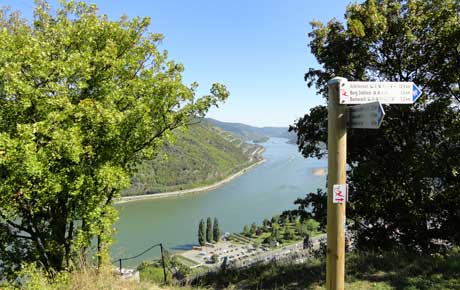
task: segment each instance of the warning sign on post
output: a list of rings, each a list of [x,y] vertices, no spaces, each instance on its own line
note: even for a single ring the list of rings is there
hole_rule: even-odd
[[[333,187],[333,203],[343,203],[347,201],[347,195],[348,191],[347,184],[334,184]]]

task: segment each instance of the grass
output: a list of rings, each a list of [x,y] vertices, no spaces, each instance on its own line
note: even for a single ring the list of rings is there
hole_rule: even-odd
[[[262,244],[264,240],[270,236],[272,234],[269,232],[264,232],[259,235],[260,236],[255,236],[254,238],[254,242],[260,245]]]
[[[26,290],[162,290],[188,290],[193,289],[197,290],[202,288],[180,287],[167,285],[163,286],[158,283],[144,282],[138,282],[134,280],[127,279],[123,279],[110,268],[105,268],[98,270],[90,266],[70,273],[64,272],[52,278],[49,277],[33,265],[28,265],[22,270],[21,275],[22,285],[0,285],[0,289],[5,290],[21,289]]]
[[[419,256],[403,253],[386,253],[382,255],[370,253],[348,253],[346,261],[346,279],[345,290],[363,290],[368,289],[385,290],[389,289],[406,290],[436,290],[447,289],[456,290],[460,289],[460,250],[453,250],[445,256],[438,255],[432,256],[428,255]],[[308,263],[296,265],[287,263],[282,264],[278,263],[259,264],[243,269],[231,269],[224,273],[210,274],[195,282],[199,285],[213,288],[232,287],[248,289],[308,289],[321,290],[325,289],[325,262],[320,260],[312,260]]]
[[[139,271],[140,277],[140,281],[145,282],[150,282],[160,284],[164,283],[164,275],[163,268],[160,266],[156,265],[152,265],[144,268]],[[170,271],[166,272],[167,281],[171,281],[172,280],[172,276]]]
[[[178,261],[185,265],[190,267],[193,266],[198,265],[198,263],[188,258],[181,255],[175,255],[176,259],[178,259]]]
[[[194,275],[201,274],[207,272],[209,272],[209,268],[205,266],[201,266],[191,269],[190,274],[190,275]]]
[[[134,290],[149,289],[153,290],[168,289],[172,290],[227,289],[300,289],[325,290],[325,270],[324,260],[312,260],[308,263],[297,265],[286,263],[257,264],[248,268],[229,270],[225,273],[209,274],[198,281],[194,287],[162,286],[157,282],[138,282],[131,280],[123,280],[109,268],[98,270],[90,267],[69,273],[63,273],[51,279],[34,267],[29,265],[23,271],[21,278],[27,282],[20,288],[6,285],[0,286],[2,290],[18,289],[35,290],[80,290],[119,289]],[[346,278],[345,289],[350,290],[442,290],[460,290],[460,249],[455,249],[444,255],[428,255],[420,256],[403,253],[386,253],[382,255],[371,253],[348,253],[346,261]]]

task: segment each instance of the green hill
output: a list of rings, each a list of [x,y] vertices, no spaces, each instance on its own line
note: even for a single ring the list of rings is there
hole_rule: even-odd
[[[223,122],[211,118],[207,118],[206,121],[227,131],[236,134],[244,139],[248,141],[261,142],[267,141],[269,137],[287,138],[291,141],[296,139],[295,133],[289,132],[287,127],[256,127],[240,123]]]
[[[249,144],[234,134],[225,131],[207,122],[201,122],[191,126],[187,132],[176,131],[176,141],[172,144],[165,144],[163,152],[154,159],[144,161],[138,168],[138,172],[132,177],[132,187],[124,192],[123,195],[132,195],[165,192],[192,188],[212,184],[221,180],[262,159],[259,155],[262,147],[254,144]]]

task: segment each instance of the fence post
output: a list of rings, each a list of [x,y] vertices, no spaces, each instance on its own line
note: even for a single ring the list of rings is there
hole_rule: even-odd
[[[160,246],[162,261],[163,270],[164,274],[164,282],[166,285],[167,281],[167,278],[165,266],[164,255],[163,250],[163,246],[161,242],[160,244]]]

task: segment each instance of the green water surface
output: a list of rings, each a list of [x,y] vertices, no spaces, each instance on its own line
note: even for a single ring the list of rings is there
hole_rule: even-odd
[[[263,155],[267,161],[227,184],[213,191],[177,197],[136,201],[117,205],[120,212],[120,219],[115,225],[117,232],[111,254],[114,259],[136,255],[153,244],[162,242],[169,250],[173,251],[187,249],[197,244],[197,234],[198,224],[201,218],[205,219],[209,216],[218,218],[222,232],[241,232],[244,225],[254,222],[260,225],[264,218],[269,218],[287,209],[295,208],[294,200],[299,197],[303,197],[308,193],[325,187],[326,177],[313,175],[312,170],[318,168],[327,168],[327,160],[307,159],[303,158],[297,151],[297,146],[286,143],[286,139],[273,138],[262,144],[266,149]],[[159,250],[153,250],[138,259],[130,260],[127,264],[134,265],[142,260],[147,260],[159,255]]]

